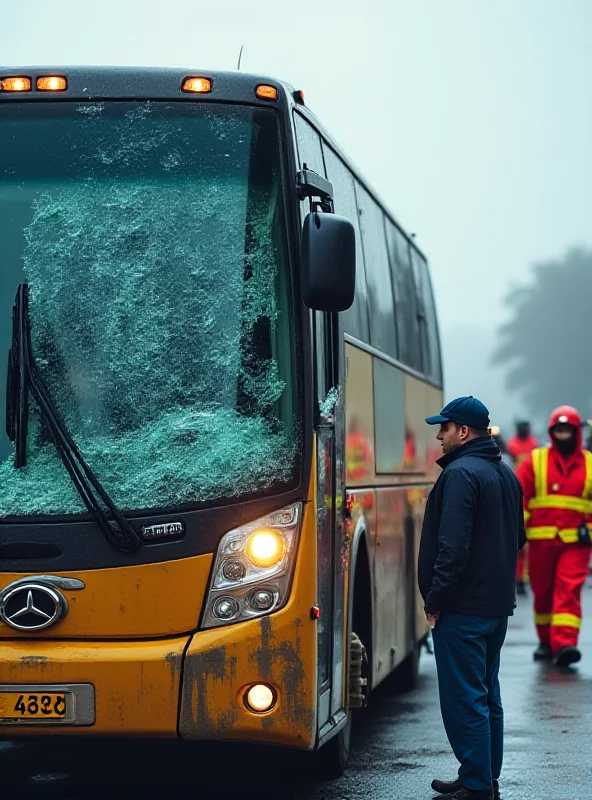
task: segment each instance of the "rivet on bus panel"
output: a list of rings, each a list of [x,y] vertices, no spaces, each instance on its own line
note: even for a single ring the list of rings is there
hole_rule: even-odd
[[[36,87],[38,91],[63,91],[67,89],[67,78],[60,76],[42,76],[37,78]]]
[[[27,77],[17,76],[12,77],[8,77],[0,79],[0,90],[6,92],[24,92],[31,91],[31,79]]]
[[[182,91],[186,92],[206,94],[212,92],[212,82],[210,79],[203,77],[186,77],[182,84]]]

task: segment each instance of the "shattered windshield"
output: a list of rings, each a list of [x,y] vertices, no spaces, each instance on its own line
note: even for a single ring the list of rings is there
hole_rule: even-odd
[[[4,431],[7,361],[12,332],[12,309],[19,284],[29,284],[32,345],[39,370],[56,407],[88,464],[120,509],[133,510],[221,500],[282,488],[294,479],[299,429],[295,364],[295,339],[277,118],[272,110],[190,103],[110,102],[101,104],[41,103],[0,105],[0,516],[77,513],[85,510],[33,405],[30,409],[26,467],[14,469],[14,449]]]

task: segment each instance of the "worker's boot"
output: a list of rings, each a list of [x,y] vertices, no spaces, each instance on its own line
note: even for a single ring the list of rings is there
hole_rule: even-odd
[[[564,646],[556,654],[553,661],[553,666],[568,666],[581,660],[581,653],[577,647],[573,646]]]
[[[551,660],[553,656],[552,650],[550,644],[542,642],[540,642],[539,645],[533,654],[533,659],[536,661]]]

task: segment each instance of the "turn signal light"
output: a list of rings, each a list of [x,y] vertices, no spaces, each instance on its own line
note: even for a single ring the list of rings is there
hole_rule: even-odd
[[[256,91],[256,96],[261,99],[270,100],[274,100],[274,101],[278,99],[278,91],[275,86],[262,84],[257,86]]]
[[[31,91],[31,79],[27,77],[8,77],[0,79],[0,90],[7,92],[24,92]]]
[[[67,79],[61,76],[45,76],[37,78],[36,85],[37,90],[42,91],[63,91],[67,89]]]
[[[182,86],[182,91],[194,93],[210,93],[212,90],[212,80],[202,77],[189,77],[184,80]]]

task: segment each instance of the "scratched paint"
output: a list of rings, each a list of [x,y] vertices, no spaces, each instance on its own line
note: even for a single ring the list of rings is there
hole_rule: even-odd
[[[226,647],[217,647],[204,652],[192,655],[187,657],[185,669],[185,686],[187,690],[183,698],[183,719],[192,719],[193,729],[197,736],[192,736],[185,732],[188,738],[216,738],[234,725],[239,712],[237,705],[232,695],[232,685],[237,676],[237,657],[227,657]],[[218,709],[211,703],[212,685],[215,681],[227,688],[228,700],[225,710]]]

